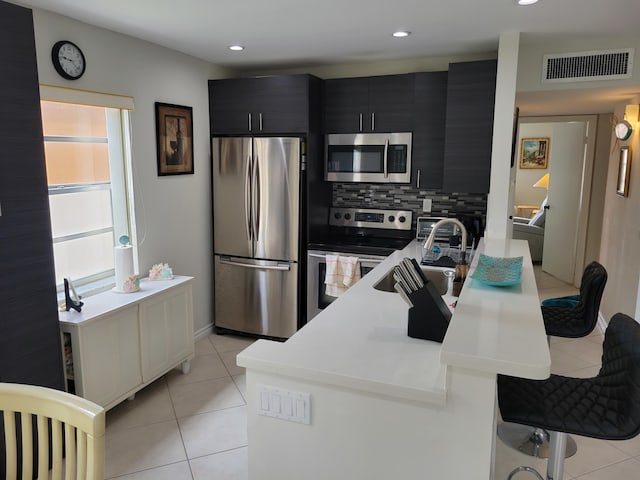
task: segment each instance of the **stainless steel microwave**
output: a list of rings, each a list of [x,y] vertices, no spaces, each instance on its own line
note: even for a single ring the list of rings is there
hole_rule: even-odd
[[[411,183],[411,166],[412,132],[400,133],[339,134],[331,134],[327,136],[325,164],[325,180],[330,181],[355,182],[390,183]]]

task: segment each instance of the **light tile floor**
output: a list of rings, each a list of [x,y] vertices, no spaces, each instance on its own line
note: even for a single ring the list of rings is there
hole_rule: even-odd
[[[105,478],[133,480],[244,480],[248,478],[247,467],[246,404],[245,378],[243,370],[235,365],[235,355],[251,343],[250,339],[212,334],[196,343],[196,355],[188,376],[174,370],[137,394],[134,400],[124,402],[107,413]],[[565,479],[596,480],[626,480],[638,478],[640,470],[640,436],[628,441],[610,442],[574,436],[578,444],[578,453],[565,462]],[[588,337],[574,340],[553,337],[551,343],[552,373],[585,377],[597,374],[600,364],[602,333],[598,329]],[[531,465],[544,474],[546,461],[528,457],[496,441],[496,479],[506,479],[509,472],[518,465]],[[536,268],[536,278],[541,299],[576,293],[575,289]],[[528,473],[519,473],[514,480],[534,478]]]

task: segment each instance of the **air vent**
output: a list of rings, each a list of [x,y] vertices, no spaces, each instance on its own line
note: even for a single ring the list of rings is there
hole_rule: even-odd
[[[634,51],[633,47],[628,49],[607,50],[547,55],[543,56],[543,66],[542,83],[550,83],[605,80],[631,78],[632,72]]]

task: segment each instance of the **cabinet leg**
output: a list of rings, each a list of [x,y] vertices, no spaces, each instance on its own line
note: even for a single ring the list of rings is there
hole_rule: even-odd
[[[188,374],[190,371],[190,367],[191,363],[190,360],[188,360],[183,362],[182,361],[181,368],[182,374]]]
[[[126,399],[129,401],[133,401],[135,398],[135,393],[133,394]]]

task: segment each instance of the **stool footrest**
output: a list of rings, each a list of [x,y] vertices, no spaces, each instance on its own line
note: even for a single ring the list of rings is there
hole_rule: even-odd
[[[532,474],[539,480],[545,480],[534,468],[526,466],[519,466],[510,473],[508,477],[508,480],[512,480],[513,477],[517,474],[521,472],[527,472]]]

